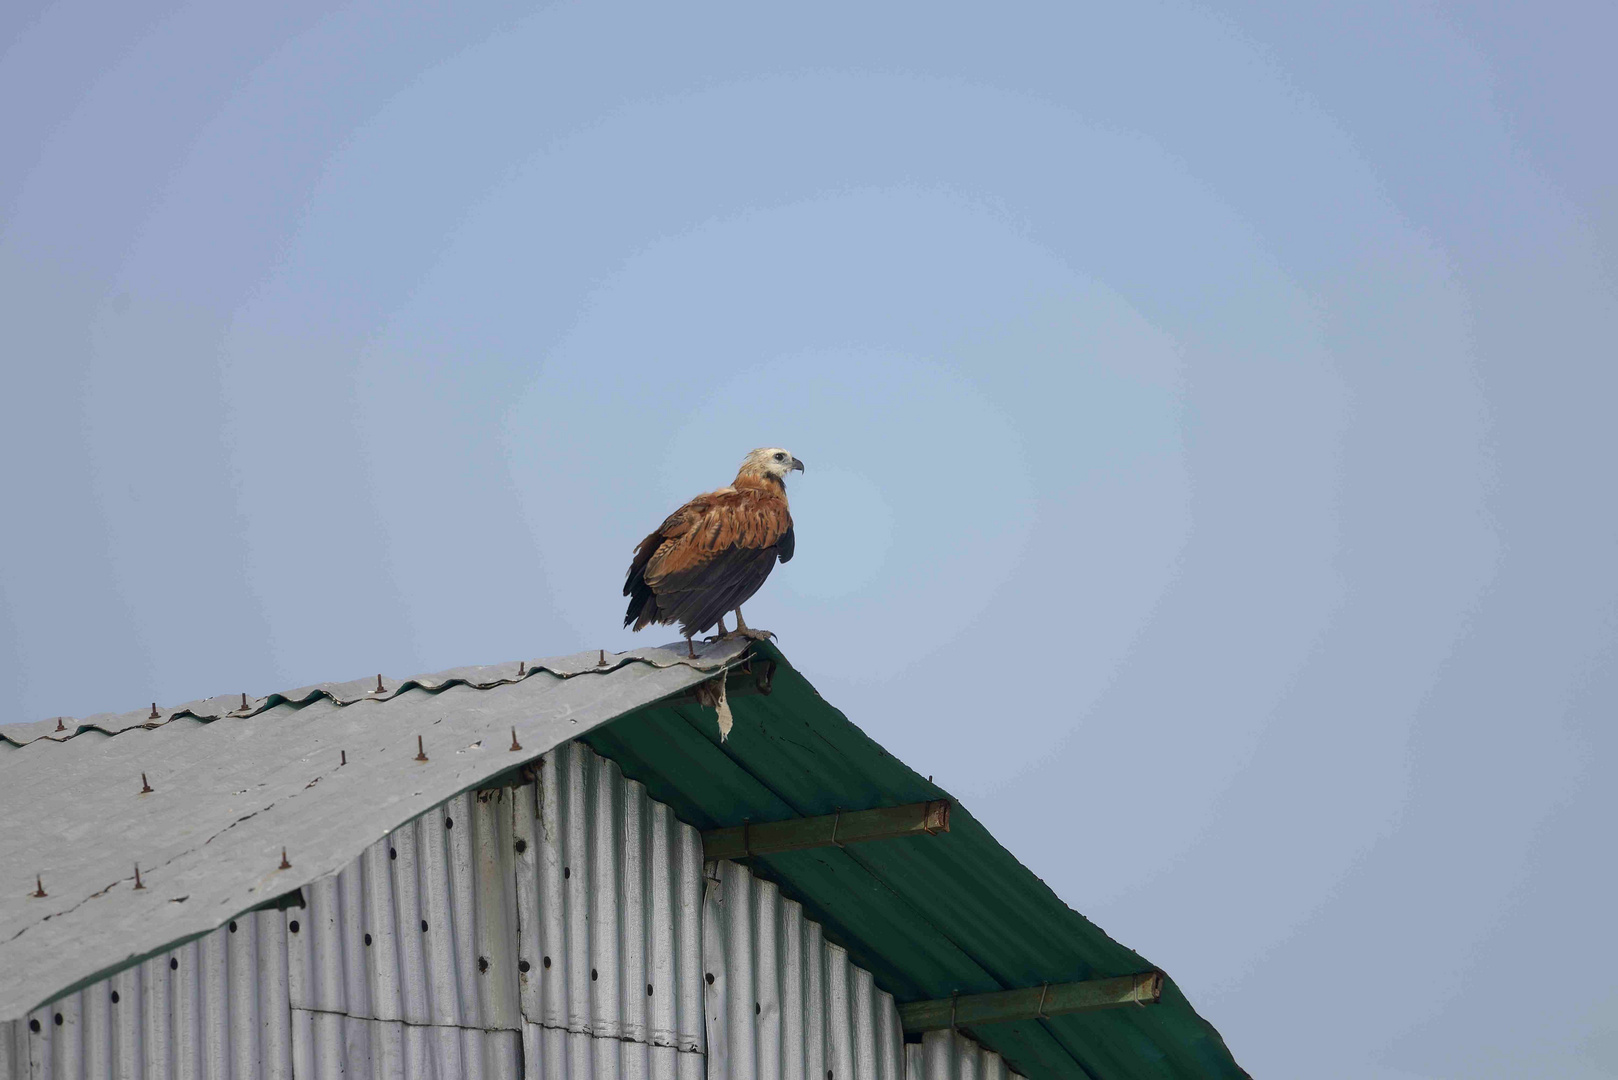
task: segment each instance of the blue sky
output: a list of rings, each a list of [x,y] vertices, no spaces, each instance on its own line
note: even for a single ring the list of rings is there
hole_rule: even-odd
[[[792,487],[799,551],[747,609],[830,700],[897,754],[956,793],[1069,902],[1173,974],[1254,1075],[1389,1077],[1618,1076],[1618,941],[1611,924],[1618,511],[1612,501],[1618,229],[1611,8],[1157,5],[490,5],[405,12],[387,5],[12,4],[0,12],[0,311],[7,527],[0,534],[0,708],[16,720],[668,640],[621,631],[621,579],[632,545],[685,497],[725,483],[751,446],[788,445],[809,467]]]

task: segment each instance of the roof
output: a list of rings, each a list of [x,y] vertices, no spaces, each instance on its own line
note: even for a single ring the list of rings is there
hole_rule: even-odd
[[[0,986],[0,1021],[15,1019],[45,1000],[339,870],[386,831],[571,739],[580,738],[691,824],[707,828],[949,798],[948,794],[891,756],[835,709],[771,645],[709,645],[693,663],[672,647],[467,669],[411,679],[329,684],[258,699],[222,698],[116,716],[0,727],[0,808],[17,827],[0,836],[0,866],[17,876],[0,897],[0,966],[15,976]],[[956,802],[947,834],[750,857],[755,872],[774,881],[901,1002],[1139,973],[1154,967],[1070,909]],[[1167,977],[1160,1004],[984,1026],[972,1033],[1031,1080],[1244,1077],[1219,1036]],[[735,726],[721,743],[712,711],[685,691],[726,671]],[[30,897],[36,867],[49,896]],[[137,858],[148,890],[132,892]],[[429,760],[414,760],[419,734]],[[143,771],[154,791],[139,795]],[[292,866],[278,870],[282,845]]]
[[[692,662],[680,651],[653,649],[506,664],[399,680],[382,678],[311,687],[241,703],[240,695],[87,720],[0,727],[0,812],[10,827],[0,833],[0,972],[0,1022],[16,1019],[37,1005],[138,959],[214,929],[243,912],[338,871],[388,831],[462,792],[616,717],[693,686],[738,661],[744,645],[724,642]],[[37,873],[47,896],[32,897]],[[134,891],[137,862],[146,889]],[[416,761],[418,736],[428,760]],[[523,750],[510,751],[513,729]]]
[[[775,881],[900,1002],[1133,974],[1155,968],[1072,909],[999,843],[948,793],[889,754],[819,695],[776,649],[761,644],[754,658],[777,663],[769,694],[731,694],[734,728],[721,744],[710,711],[694,702],[666,702],[587,733],[583,740],[700,829],[951,798],[950,831],[933,837],[811,849],[750,858],[754,871]],[[1243,1076],[1216,1030],[1196,1013],[1171,978],[1165,978],[1161,1004],[981,1026],[972,1033],[1029,1078],[1198,1078]]]

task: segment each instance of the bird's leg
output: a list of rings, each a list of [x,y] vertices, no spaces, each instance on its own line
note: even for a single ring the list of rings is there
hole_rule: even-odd
[[[694,660],[698,658],[693,646],[691,635],[686,635],[686,638],[688,646],[688,652],[689,658]]]
[[[726,629],[723,622],[723,616],[721,615],[717,622],[716,634],[705,639],[705,641],[715,641],[722,640],[728,637],[729,633]]]
[[[737,628],[733,634],[753,640],[763,640],[776,637],[773,632],[749,628],[743,619],[741,610],[739,606],[734,609],[737,621]]]

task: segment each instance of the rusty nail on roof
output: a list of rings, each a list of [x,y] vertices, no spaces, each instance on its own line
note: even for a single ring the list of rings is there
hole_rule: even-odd
[[[512,738],[512,743],[510,749],[513,752],[520,751],[522,748],[518,740],[513,726],[511,730]]]
[[[340,766],[346,766],[346,750],[342,750],[344,751],[340,751]]]
[[[526,676],[526,661],[519,661],[519,670],[518,674],[520,678]]]
[[[57,722],[57,726],[55,730],[58,732],[65,731],[65,725],[62,719],[58,718]]]
[[[422,736],[418,735],[418,754],[414,760],[421,762],[425,762],[429,760],[424,751],[422,740]]]
[[[599,651],[598,666],[606,666],[607,662],[605,658],[604,649]]]
[[[385,692],[384,689],[383,682],[381,674],[378,674],[377,679],[377,685],[374,693],[381,693]]]
[[[135,878],[134,890],[144,890],[145,888],[142,882],[138,865],[138,863],[134,866]]]
[[[279,868],[283,870],[292,868],[290,862],[288,861],[286,849],[283,846],[281,861]]]
[[[41,878],[36,874],[36,891],[31,895],[36,898],[43,898],[48,895],[43,888]]]
[[[142,771],[142,787],[141,794],[151,793],[155,790],[149,785],[146,774]]]
[[[249,708],[247,696],[244,691],[241,695],[241,710],[244,711]]]
[[[151,708],[149,719],[159,719],[160,717],[156,704],[153,701]]]

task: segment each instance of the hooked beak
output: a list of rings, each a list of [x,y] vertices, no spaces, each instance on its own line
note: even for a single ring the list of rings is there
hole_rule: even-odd
[[[805,467],[802,461],[794,457],[789,471],[795,470],[800,472],[805,471]]]

